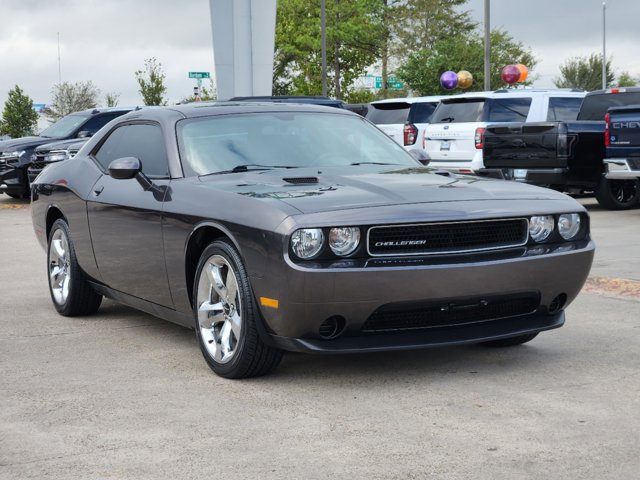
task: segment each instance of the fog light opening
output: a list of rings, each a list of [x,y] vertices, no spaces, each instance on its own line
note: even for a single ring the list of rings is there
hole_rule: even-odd
[[[554,298],[549,305],[548,310],[549,314],[554,314],[558,312],[563,309],[566,303],[567,297],[567,295],[563,293]]]
[[[339,336],[344,330],[346,324],[346,320],[341,316],[336,315],[328,318],[320,325],[319,330],[319,334],[321,338],[326,340],[333,339]]]

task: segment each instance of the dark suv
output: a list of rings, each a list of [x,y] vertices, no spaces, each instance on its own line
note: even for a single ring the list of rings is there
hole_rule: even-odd
[[[68,141],[69,144],[78,142],[80,138],[88,139],[110,121],[132,110],[132,108],[117,108],[94,109],[76,112],[64,117],[40,133],[40,135],[0,141],[0,193],[4,193],[14,198],[27,198],[30,192],[29,187],[30,183],[28,169],[31,164],[34,150],[41,145],[53,142]]]

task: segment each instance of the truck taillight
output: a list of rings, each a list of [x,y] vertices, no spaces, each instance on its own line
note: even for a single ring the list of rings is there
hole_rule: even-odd
[[[561,122],[558,126],[557,145],[557,157],[560,159],[568,159],[569,153],[568,130],[566,124]]]
[[[410,145],[414,145],[417,139],[418,130],[415,125],[409,123],[405,123],[403,131],[404,141],[404,145],[406,146]]]
[[[475,148],[477,149],[481,149],[483,148],[484,140],[485,128],[481,127],[477,127],[475,131],[474,141],[475,143]]]
[[[604,138],[605,146],[610,146],[610,114],[607,112],[605,115],[605,127]]]

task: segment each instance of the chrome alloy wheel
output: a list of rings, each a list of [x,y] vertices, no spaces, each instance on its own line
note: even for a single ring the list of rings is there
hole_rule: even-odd
[[[54,233],[51,239],[49,250],[49,278],[51,291],[55,302],[59,305],[64,305],[68,299],[71,280],[70,253],[69,252],[69,242],[65,233],[62,229],[58,229]]]
[[[237,351],[242,330],[242,311],[238,289],[238,284],[236,276],[231,265],[222,255],[212,255],[207,260],[201,271],[198,283],[197,300],[197,309],[198,325],[203,343],[209,355],[218,363],[223,364],[229,362]]]

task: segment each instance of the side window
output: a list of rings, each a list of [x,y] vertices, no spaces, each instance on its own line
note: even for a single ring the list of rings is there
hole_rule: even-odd
[[[104,115],[90,118],[80,129],[80,131],[88,131],[92,135],[94,134],[110,121],[119,116],[119,115],[114,114],[112,115]]]
[[[576,119],[583,99],[579,97],[550,97],[549,102],[547,118],[548,121],[571,121]]]
[[[94,156],[100,165],[106,170],[113,160],[124,157],[135,157],[140,160],[143,172],[150,177],[165,177],[169,176],[167,156],[164,146],[164,139],[160,126],[148,124],[132,124],[119,127],[113,131],[99,149]]]
[[[498,98],[488,101],[490,104],[490,109],[487,121],[494,122],[522,122],[526,121],[531,103],[532,99],[529,97],[525,97],[521,98]]]

